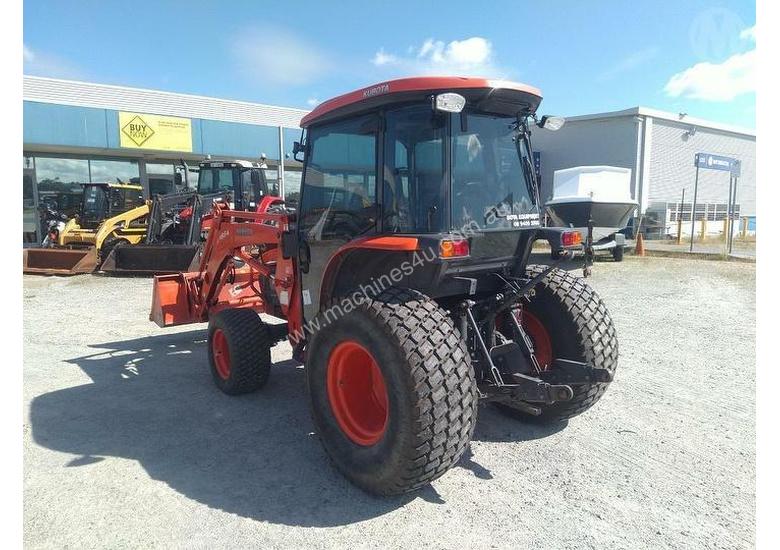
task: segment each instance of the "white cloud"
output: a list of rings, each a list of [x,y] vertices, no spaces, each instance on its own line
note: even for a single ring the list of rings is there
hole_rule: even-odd
[[[76,79],[86,79],[84,71],[69,61],[59,56],[45,52],[35,51],[23,43],[23,59],[24,65],[23,70],[24,74],[38,76],[42,76],[55,78]]]
[[[308,98],[306,102],[309,107],[314,107],[322,102],[317,98]]]
[[[402,72],[420,74],[465,74],[477,76],[486,76],[502,78],[507,76],[507,71],[496,64],[492,45],[490,41],[484,38],[475,36],[461,40],[454,40],[448,43],[430,38],[418,47],[413,46],[408,49],[406,55],[399,55],[388,53],[382,48],[375,53],[372,62],[375,66],[389,68],[397,72]]]
[[[331,69],[332,63],[320,48],[300,37],[289,32],[268,27],[259,28],[249,27],[238,33],[230,49],[241,73],[249,76],[259,83],[291,86],[307,84],[315,80]]]
[[[740,33],[740,38],[750,40],[754,43],[756,40],[756,25],[745,29]]]
[[[385,53],[384,49],[380,47],[380,50],[376,52],[374,58],[372,59],[372,63],[377,66],[397,63],[398,60],[396,56]]]
[[[756,80],[756,68],[757,60],[755,47],[747,52],[735,54],[720,63],[704,62],[698,63],[687,69],[672,76],[665,86],[664,90],[669,97],[680,97],[710,101],[730,101],[740,95],[755,92]],[[740,37],[755,42],[755,26],[741,31]]]

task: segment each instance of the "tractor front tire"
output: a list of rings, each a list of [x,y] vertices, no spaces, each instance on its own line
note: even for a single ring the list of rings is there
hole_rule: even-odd
[[[254,310],[244,308],[224,309],[210,318],[208,333],[208,350],[212,376],[217,387],[227,395],[238,395],[253,392],[262,387],[268,380],[271,364],[271,349],[273,342],[269,329]]]
[[[424,486],[442,475],[459,460],[471,440],[477,416],[478,395],[475,377],[466,345],[450,317],[433,300],[417,291],[391,287],[374,298],[364,298],[348,311],[348,301],[335,302],[319,316],[321,327],[313,336],[306,354],[306,374],[314,423],[325,448],[338,470],[357,486],[370,493],[381,495],[402,494]]]
[[[540,359],[540,351],[545,350],[550,359],[566,359],[584,362],[593,367],[606,369],[613,373],[617,369],[618,351],[618,341],[612,320],[603,301],[585,280],[557,267],[541,282],[536,286],[534,296],[527,302],[523,301],[523,311],[539,322],[525,327],[535,347],[537,359]],[[497,404],[498,409],[510,416],[524,421],[542,423],[560,422],[580,414],[590,408],[602,397],[610,383],[592,383],[572,386],[574,394],[571,400],[547,404],[533,403],[541,409],[541,415],[535,416],[505,404]],[[528,265],[526,277],[534,277],[547,267],[540,265]]]

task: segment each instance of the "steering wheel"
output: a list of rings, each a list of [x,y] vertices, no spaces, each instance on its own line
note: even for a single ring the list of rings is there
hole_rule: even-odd
[[[470,217],[477,220],[482,223],[484,219],[485,212],[476,211],[474,209],[484,205],[490,208],[495,207],[494,196],[489,192],[490,186],[480,181],[468,181],[455,193],[454,197],[458,202],[458,207],[465,207]]]

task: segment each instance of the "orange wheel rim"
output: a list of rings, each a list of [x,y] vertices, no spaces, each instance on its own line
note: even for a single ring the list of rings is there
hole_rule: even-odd
[[[538,363],[542,370],[548,370],[552,367],[553,357],[552,342],[547,330],[541,321],[534,315],[526,310],[522,310],[520,315],[521,325],[532,341],[534,348],[534,354]]]
[[[227,339],[222,329],[216,329],[212,336],[212,353],[217,373],[223,380],[227,380],[230,376],[231,368],[230,361],[230,357]]]
[[[327,392],[333,414],[342,432],[354,443],[363,446],[373,445],[382,439],[387,427],[388,419],[388,397],[384,377],[374,357],[366,348],[354,341],[348,340],[340,343],[333,349],[328,360],[327,373]]]

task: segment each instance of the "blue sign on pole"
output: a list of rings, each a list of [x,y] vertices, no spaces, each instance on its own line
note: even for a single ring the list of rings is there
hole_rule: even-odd
[[[695,156],[695,166],[702,169],[707,169],[723,171],[727,171],[736,176],[740,176],[741,164],[739,160],[733,158],[706,153],[697,153]]]

